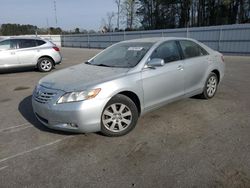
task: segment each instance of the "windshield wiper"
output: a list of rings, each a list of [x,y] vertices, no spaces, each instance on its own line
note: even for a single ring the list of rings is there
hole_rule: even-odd
[[[110,67],[115,67],[113,66],[112,66],[104,64],[93,64],[87,61],[86,63],[85,61],[85,64],[97,66]]]
[[[115,67],[113,66],[112,66],[104,64],[91,64],[93,65],[106,67]]]

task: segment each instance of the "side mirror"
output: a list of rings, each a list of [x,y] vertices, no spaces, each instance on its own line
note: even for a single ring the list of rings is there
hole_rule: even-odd
[[[151,59],[147,64],[146,67],[148,68],[152,68],[164,66],[165,64],[164,60],[159,58],[153,58],[155,59]]]

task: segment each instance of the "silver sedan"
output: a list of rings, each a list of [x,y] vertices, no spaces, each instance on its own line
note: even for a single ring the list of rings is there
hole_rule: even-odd
[[[139,117],[146,113],[173,101],[197,95],[205,99],[210,99],[216,94],[217,88],[224,75],[224,60],[222,54],[213,50],[201,43],[192,39],[180,38],[147,38],[120,42],[106,49],[91,59],[87,62],[53,73],[40,80],[34,91],[32,99],[33,109],[38,120],[48,127],[53,129],[77,132],[96,132],[101,131],[104,135],[111,136],[119,136],[124,135],[131,131],[135,126]]]

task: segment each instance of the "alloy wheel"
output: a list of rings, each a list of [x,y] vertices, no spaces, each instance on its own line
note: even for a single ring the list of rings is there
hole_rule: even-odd
[[[217,78],[214,76],[212,76],[208,79],[207,84],[207,94],[209,97],[213,97],[216,91],[217,87]]]
[[[119,132],[123,131],[129,127],[132,121],[132,113],[129,107],[124,104],[118,103],[114,103],[106,108],[103,113],[102,118],[103,125],[104,125],[107,130],[114,132]]]
[[[52,63],[48,60],[44,59],[46,60],[41,61],[41,68],[45,71],[49,71],[52,67]]]

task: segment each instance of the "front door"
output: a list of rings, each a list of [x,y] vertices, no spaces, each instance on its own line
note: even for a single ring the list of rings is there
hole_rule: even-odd
[[[160,45],[152,54],[150,58],[151,59],[157,58],[164,59],[166,65],[159,67],[155,67],[154,69],[150,68],[146,68],[142,71],[142,75],[144,95],[144,107],[146,111],[162,105],[172,100],[184,95],[184,83],[183,62],[181,59],[177,45],[176,41],[169,41]]]
[[[0,68],[5,68],[18,66],[19,64],[18,58],[16,54],[16,50],[14,45],[11,43],[14,43],[10,40],[5,40],[0,42]]]

